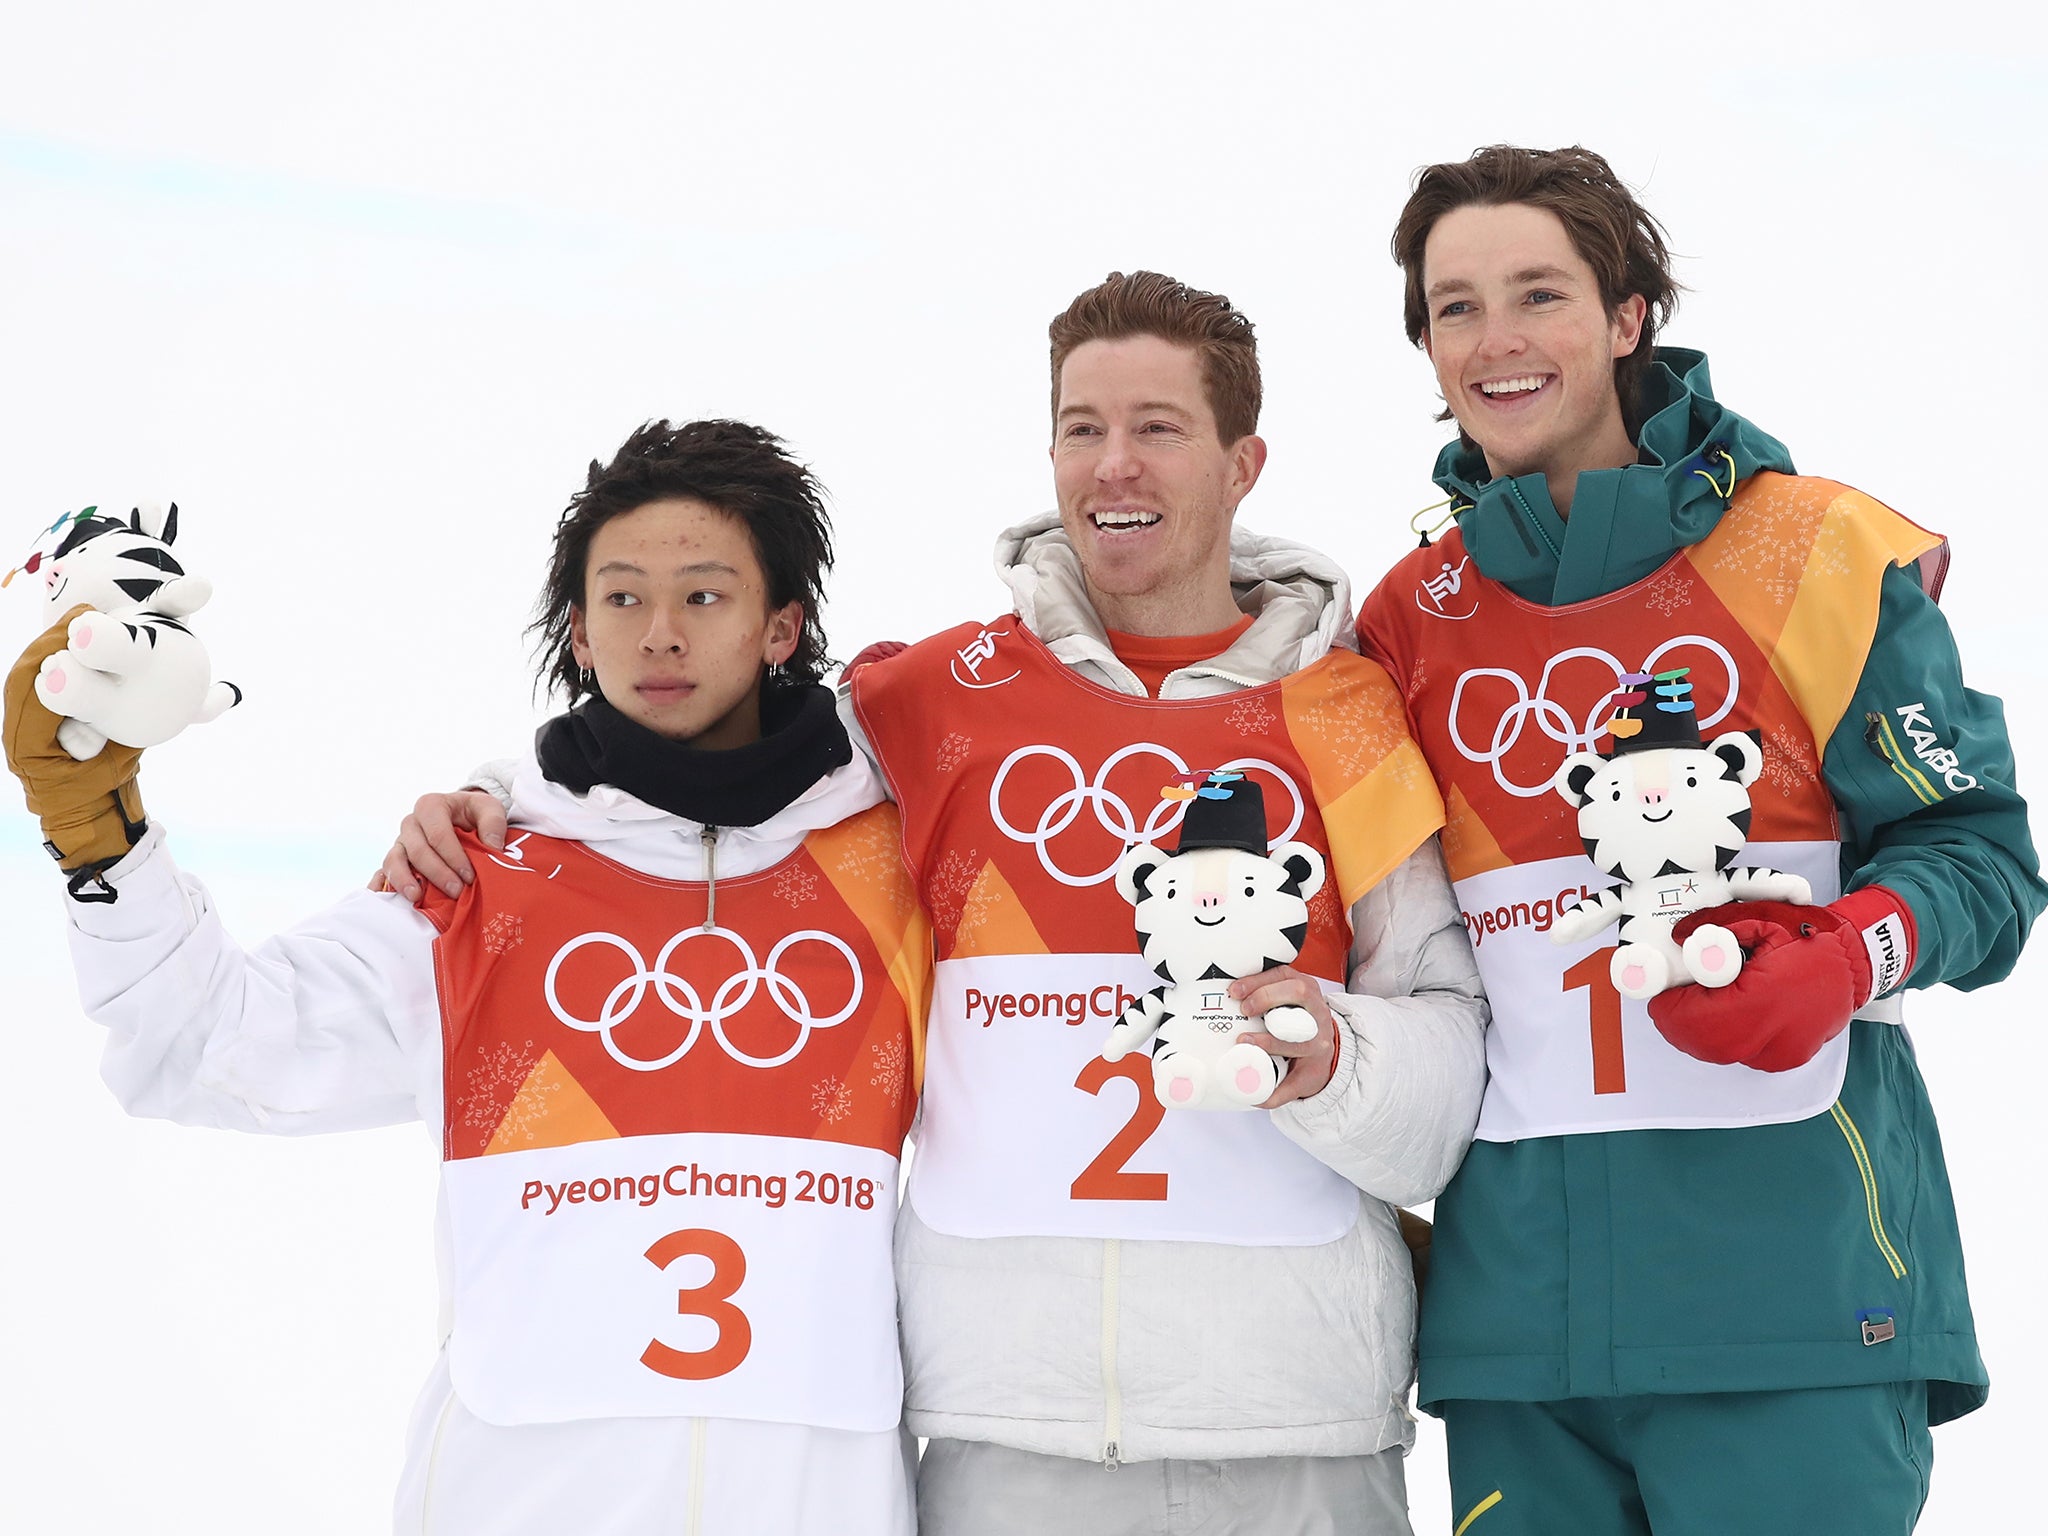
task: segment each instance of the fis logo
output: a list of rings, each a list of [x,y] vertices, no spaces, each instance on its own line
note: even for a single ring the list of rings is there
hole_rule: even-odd
[[[1478,605],[1476,595],[1463,594],[1463,576],[1470,559],[1469,555],[1454,567],[1446,561],[1439,572],[1422,580],[1415,595],[1416,604],[1420,610],[1435,617],[1461,621],[1475,617]]]
[[[1978,780],[1962,769],[1957,752],[1940,744],[1923,700],[1893,709],[1898,723],[1874,711],[1866,716],[1865,740],[1874,752],[1885,760],[1923,803],[1932,804],[1942,798],[1928,775],[1937,775],[1950,794],[1957,794],[1978,787]],[[1904,743],[1911,743],[1910,757]]]
[[[1010,631],[992,631],[984,626],[967,645],[959,649],[951,660],[950,667],[954,681],[964,687],[978,689],[994,688],[1015,679],[1022,669],[1014,668],[1001,676],[983,677],[983,668],[995,659],[997,652],[996,641],[1008,635]]]

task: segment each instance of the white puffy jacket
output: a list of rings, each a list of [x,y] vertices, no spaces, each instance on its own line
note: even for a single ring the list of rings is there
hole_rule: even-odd
[[[120,897],[114,904],[67,903],[71,946],[86,1012],[110,1029],[102,1074],[128,1111],[190,1124],[294,1136],[420,1119],[440,1140],[442,1052],[430,922],[398,897],[358,892],[296,928],[246,952],[223,930],[204,885],[177,869],[156,826],[108,876]],[[453,1393],[447,1366],[449,1251],[445,1206],[439,1218],[444,1348],[413,1414],[393,1527],[404,1536],[578,1532],[578,1536],[754,1536],[764,1530],[814,1536],[908,1536],[915,1529],[906,1443],[899,1432],[859,1433],[730,1418],[622,1418],[505,1427],[481,1421]],[[585,843],[624,865],[671,880],[704,879],[702,828],[604,784],[581,797],[543,779],[532,759],[504,766],[513,825]],[[831,825],[880,801],[878,778],[859,755],[758,828],[719,830],[716,857],[720,876],[758,872],[789,856],[810,830]]]
[[[1359,1219],[1349,1234],[1324,1246],[1282,1247],[1063,1237],[971,1239],[933,1231],[905,1201],[897,1228],[897,1269],[907,1371],[907,1422],[917,1435],[994,1442],[1039,1453],[1108,1460],[1364,1454],[1411,1443],[1415,1285],[1393,1206],[1431,1200],[1455,1173],[1475,1123],[1484,1082],[1485,1001],[1458,908],[1434,838],[1355,904],[1348,996],[1331,997],[1343,1034],[1335,1077],[1320,1093],[1272,1112],[1282,1131],[1361,1189]],[[1161,697],[1204,698],[1275,680],[1352,641],[1348,584],[1341,570],[1316,551],[1238,529],[1232,541],[1232,589],[1254,624],[1221,655],[1168,676]],[[1140,696],[1144,686],[1112,653],[1056,514],[1047,513],[1002,534],[996,557],[1020,618],[1061,660],[1105,687]],[[866,747],[842,696],[842,717]]]

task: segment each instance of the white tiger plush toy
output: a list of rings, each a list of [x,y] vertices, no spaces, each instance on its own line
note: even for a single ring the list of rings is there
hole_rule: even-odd
[[[67,629],[68,648],[45,659],[35,685],[38,699],[63,718],[57,742],[76,760],[92,759],[110,739],[139,749],[160,745],[194,722],[210,721],[241,700],[241,691],[231,683],[214,681],[208,652],[182,621],[211,598],[211,582],[186,571],[169,549],[178,528],[175,502],[167,510],[133,508],[128,520],[96,516],[96,507],[78,513],[49,557],[32,556],[23,568],[45,579],[44,622],[46,627],[83,602],[97,611],[79,615]]]
[[[1805,878],[1766,867],[1733,867],[1751,826],[1749,788],[1763,771],[1762,747],[1748,732],[1730,731],[1702,745],[1684,668],[1654,675],[1639,673],[1623,677],[1617,716],[1606,726],[1615,743],[1608,755],[1582,751],[1568,756],[1551,781],[1557,793],[1578,809],[1578,827],[1589,857],[1603,872],[1623,882],[1559,916],[1549,932],[1554,943],[1580,942],[1617,923],[1619,943],[1609,969],[1614,986],[1625,997],[1642,1000],[1689,981],[1716,988],[1733,981],[1743,967],[1742,949],[1726,927],[1702,923],[1680,947],[1672,938],[1675,925],[1692,912],[1738,900],[1776,900],[1808,905],[1813,894]]]
[[[1169,1109],[1248,1109],[1271,1096],[1284,1069],[1284,1062],[1236,1036],[1261,1029],[1284,1041],[1308,1041],[1317,1031],[1313,1016],[1303,1007],[1283,1006],[1251,1020],[1228,992],[1229,981],[1290,962],[1298,955],[1309,924],[1307,904],[1327,878],[1323,857],[1307,844],[1289,841],[1268,852],[1262,791],[1240,774],[1219,769],[1192,795],[1175,852],[1142,842],[1127,850],[1117,868],[1116,888],[1132,905],[1141,954],[1165,983],[1129,1005],[1112,1028],[1101,1055],[1112,1062],[1153,1039],[1153,1081],[1156,1099]]]

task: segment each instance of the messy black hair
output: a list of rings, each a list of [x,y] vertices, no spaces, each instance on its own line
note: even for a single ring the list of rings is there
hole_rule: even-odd
[[[575,662],[570,641],[572,611],[585,604],[588,553],[597,530],[611,519],[661,499],[688,498],[716,508],[745,526],[765,576],[770,610],[801,602],[803,618],[797,646],[783,666],[790,681],[817,682],[831,664],[819,618],[824,574],[833,564],[830,522],[821,485],[773,433],[743,422],[714,419],[671,425],[666,419],[647,423],[628,437],[608,465],[592,460],[584,489],[572,496],[557,524],[550,567],[529,633],[536,637],[539,685],[548,693],[559,691],[572,706],[595,689]]]

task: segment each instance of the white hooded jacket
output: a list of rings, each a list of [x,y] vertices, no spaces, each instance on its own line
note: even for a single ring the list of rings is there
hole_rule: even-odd
[[[1484,1080],[1485,1002],[1462,920],[1434,839],[1354,905],[1348,995],[1330,998],[1343,1035],[1335,1075],[1320,1093],[1271,1112],[1284,1133],[1359,1187],[1359,1218],[1347,1235],[1320,1247],[1258,1247],[1127,1239],[954,1237],[929,1228],[906,1201],[897,1228],[897,1268],[907,1374],[907,1423],[917,1435],[991,1442],[1044,1454],[1105,1460],[1367,1454],[1411,1443],[1415,1286],[1393,1207],[1432,1199],[1455,1173],[1475,1123]],[[1220,655],[1167,677],[1161,698],[1209,697],[1276,680],[1352,642],[1348,581],[1321,553],[1238,529],[1232,540],[1232,591],[1254,624]],[[1065,664],[1110,689],[1143,696],[1144,686],[1113,654],[1056,513],[1047,513],[1003,533],[996,558],[1021,620]],[[842,688],[842,717],[866,750]]]
[[[86,1012],[109,1029],[102,1075],[129,1112],[190,1124],[295,1136],[420,1119],[438,1141],[443,1120],[441,1018],[433,967],[434,925],[399,897],[358,892],[300,926],[245,952],[223,929],[204,885],[177,869],[156,826],[107,877],[120,896],[113,904],[67,903],[71,946]],[[442,1278],[442,1351],[414,1412],[393,1525],[404,1536],[539,1533],[744,1536],[768,1530],[815,1536],[909,1536],[914,1528],[906,1441],[898,1431],[860,1433],[729,1418],[620,1418],[500,1427],[477,1418],[454,1393],[448,1369],[450,1251],[445,1203],[436,1226]],[[704,828],[605,784],[579,796],[543,778],[531,757],[506,769],[513,827],[582,842],[620,863],[667,880],[706,879]],[[878,803],[882,789],[865,759],[857,755],[759,826],[716,831],[717,875],[753,874],[786,858],[808,835]]]

